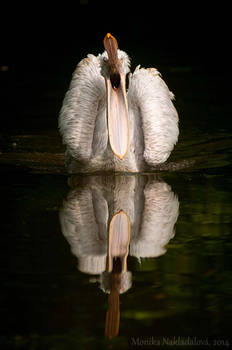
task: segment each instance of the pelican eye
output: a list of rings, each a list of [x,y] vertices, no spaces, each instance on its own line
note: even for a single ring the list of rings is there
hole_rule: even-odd
[[[119,87],[121,78],[120,79],[120,74],[118,73],[112,73],[111,75],[110,73],[110,78],[111,84],[113,89],[117,89]]]

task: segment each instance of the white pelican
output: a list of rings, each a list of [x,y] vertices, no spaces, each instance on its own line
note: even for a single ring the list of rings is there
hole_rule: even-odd
[[[60,220],[62,233],[70,244],[72,253],[78,258],[78,269],[83,272],[94,275],[100,275],[106,271],[113,272],[113,261],[116,256],[120,256],[122,269],[126,276],[127,266],[126,262],[128,254],[137,258],[158,257],[166,253],[165,245],[174,237],[175,233],[174,227],[179,214],[179,203],[178,198],[167,183],[161,180],[157,180],[155,176],[143,177],[133,176],[116,175],[118,176],[91,176],[70,179],[72,189],[67,196],[60,211]],[[120,294],[129,288],[124,279],[125,285],[121,285]],[[108,288],[102,286],[103,290],[107,290]]]
[[[129,88],[126,92],[126,76],[130,71],[130,60],[127,54],[119,49],[116,39],[109,33],[104,38],[105,53],[95,56],[90,54],[79,62],[74,72],[70,86],[65,96],[59,117],[59,128],[66,146],[66,165],[70,173],[104,171],[140,172],[147,168],[165,162],[168,158],[178,138],[179,131],[178,126],[178,115],[172,101],[174,97],[161,77],[159,72],[154,68],[143,69],[138,66],[133,74],[129,73]]]

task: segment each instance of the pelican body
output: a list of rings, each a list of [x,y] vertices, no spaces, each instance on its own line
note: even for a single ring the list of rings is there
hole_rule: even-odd
[[[119,49],[116,39],[108,33],[104,39],[105,51],[97,56],[90,54],[79,62],[73,75],[69,89],[65,96],[59,117],[59,128],[66,146],[66,165],[69,173],[106,171],[123,172],[139,172],[162,163],[166,161],[177,141],[179,132],[178,125],[178,114],[172,102],[174,97],[161,77],[159,72],[154,68],[143,69],[138,66],[133,73],[130,73],[130,60],[127,54]],[[126,77],[129,72],[129,84],[128,91],[126,91]]]

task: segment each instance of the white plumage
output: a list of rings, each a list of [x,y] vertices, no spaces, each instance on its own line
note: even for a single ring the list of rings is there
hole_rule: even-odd
[[[117,56],[117,63],[110,63],[111,55],[109,49],[99,56],[89,55],[80,62],[74,72],[69,89],[65,96],[59,118],[59,128],[66,146],[66,163],[69,173],[103,171],[114,171],[137,172],[164,162],[167,160],[178,138],[178,116],[175,108],[172,103],[173,95],[161,77],[159,72],[154,68],[143,69],[138,66],[133,74],[129,73],[129,89],[123,96],[125,76],[130,72],[130,60],[125,52],[113,47]],[[112,37],[110,45],[116,45],[113,37],[108,34],[109,41]],[[127,114],[129,131],[125,131]],[[109,125],[113,125],[113,136],[109,131]],[[125,148],[128,140],[128,147],[125,153],[120,147]],[[123,128],[120,123],[124,123]]]
[[[130,231],[129,254],[139,259],[146,257],[158,257],[166,253],[165,245],[174,237],[175,233],[174,227],[178,217],[179,211],[179,204],[178,197],[174,193],[168,184],[151,176],[147,178],[133,175],[125,176],[118,175],[116,176],[90,176],[80,179],[77,187],[73,178],[74,187],[69,193],[60,212],[60,221],[63,234],[70,244],[72,253],[78,258],[78,267],[80,271],[91,274],[102,274],[107,268],[107,255],[109,255],[108,246],[110,223],[115,214],[122,211],[127,215],[130,222]]]

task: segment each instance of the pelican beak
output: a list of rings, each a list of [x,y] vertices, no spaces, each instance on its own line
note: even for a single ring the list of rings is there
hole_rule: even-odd
[[[121,62],[118,58],[117,51],[118,46],[115,38],[111,34],[107,34],[104,40],[104,45],[106,50],[108,54],[108,73],[105,79],[106,84],[107,106],[107,113],[108,127],[109,141],[113,152],[118,158],[122,160],[126,155],[128,151],[129,145],[129,123],[128,106],[126,88],[126,76],[122,72],[122,67]]]
[[[113,260],[118,256],[121,260],[121,272],[127,272],[127,259],[129,251],[130,237],[130,220],[126,213],[122,209],[118,213],[114,214],[109,226],[108,245],[108,270],[110,273],[113,269]]]

